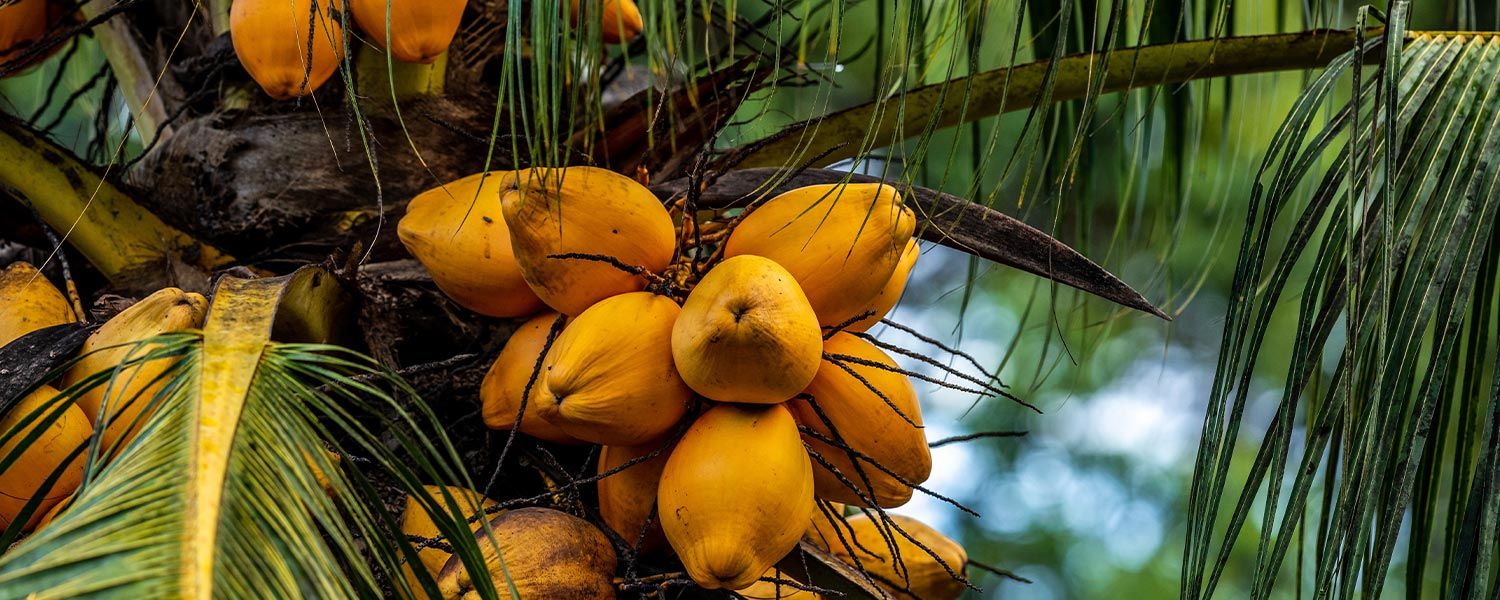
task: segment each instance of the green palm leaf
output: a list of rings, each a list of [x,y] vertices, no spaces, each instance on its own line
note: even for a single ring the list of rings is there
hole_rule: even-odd
[[[1500,491],[1497,487],[1496,426],[1500,411],[1500,371],[1490,313],[1497,298],[1495,222],[1500,206],[1494,163],[1500,152],[1500,42],[1488,35],[1419,34],[1403,39],[1406,5],[1394,5],[1383,37],[1364,41],[1362,49],[1339,58],[1306,90],[1272,142],[1250,203],[1231,304],[1191,492],[1182,594],[1186,597],[1210,596],[1231,573],[1248,577],[1255,598],[1290,589],[1337,597],[1379,597],[1403,557],[1408,597],[1492,597],[1498,586],[1491,559]],[[1258,364],[1272,318],[1295,313],[1298,335],[1287,365]],[[1286,382],[1269,423],[1248,423],[1257,374],[1276,368]],[[1252,465],[1237,464],[1232,457],[1248,426],[1265,428]],[[1232,565],[1230,549],[1244,537],[1257,534],[1254,564]],[[1310,562],[1288,575],[1287,556],[1295,544]],[[1385,56],[1373,73],[1360,67],[1359,55]],[[1342,81],[1350,81],[1351,97],[1335,101]],[[1331,105],[1333,115],[1321,129],[1315,119]]]
[[[421,491],[423,482],[467,483],[467,477],[435,419],[404,382],[369,359],[339,347],[316,343],[284,344],[269,341],[280,307],[309,324],[308,277],[325,275],[313,268],[276,279],[221,280],[204,330],[169,334],[141,342],[119,370],[166,357],[176,362],[161,377],[164,384],[152,398],[134,398],[152,406],[141,431],[110,459],[95,440],[89,450],[85,481],[61,514],[0,557],[0,598],[148,597],[221,598],[334,598],[416,594],[400,574],[401,563],[416,559],[386,501],[393,492],[411,493],[430,511],[455,553],[474,569],[483,569],[477,544],[455,497],[434,498]],[[64,390],[54,404],[72,403],[87,388],[110,384],[115,375],[107,371]],[[414,569],[427,593],[436,594],[435,581],[422,569]],[[488,577],[475,577],[481,596],[496,596]],[[18,451],[0,459],[1,472]],[[327,451],[349,459],[333,461]]]

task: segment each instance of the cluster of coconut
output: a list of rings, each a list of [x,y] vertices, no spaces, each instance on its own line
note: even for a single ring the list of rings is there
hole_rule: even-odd
[[[288,99],[310,94],[329,80],[345,60],[344,0],[233,0],[230,15],[230,34],[235,52],[246,71],[273,99]],[[347,8],[368,42],[386,51],[397,61],[418,64],[432,64],[447,51],[461,23],[468,0],[347,0]],[[606,44],[632,40],[644,29],[641,15],[633,0],[603,0],[597,7],[601,38]],[[594,7],[580,8],[580,0],[572,0],[570,15],[575,18]]]
[[[908,375],[866,331],[898,301],[918,255],[914,216],[894,187],[881,184],[818,185],[796,189],[702,223],[677,203],[671,211],[641,183],[604,169],[570,166],[477,174],[423,193],[411,201],[398,229],[403,244],[428,268],[436,285],[455,302],[487,316],[530,318],[513,333],[485,378],[481,393],[485,424],[560,444],[600,444],[598,506],[605,525],[644,552],[668,546],[698,586],[739,590],[781,579],[772,568],[821,522],[835,519],[847,532],[814,542],[857,563],[855,549],[896,550],[895,539],[928,538],[900,560],[867,558],[861,566],[869,574],[889,566],[883,585],[897,591],[936,587],[956,594],[964,589],[962,548],[924,527],[905,527],[879,510],[905,504],[932,469],[919,403]],[[841,505],[871,509],[874,540],[859,545]],[[940,564],[941,581],[917,581],[909,564]]]
[[[76,362],[52,385],[44,384],[20,400],[0,418],[0,464],[10,464],[0,475],[0,530],[26,514],[25,531],[44,525],[69,505],[68,499],[84,480],[85,454],[95,430],[99,430],[100,455],[113,456],[140,431],[159,392],[167,385],[167,375],[177,361],[152,356],[153,346],[134,343],[167,333],[201,327],[208,304],[202,295],[168,287],[144,298],[109,319],[87,338]],[[76,306],[31,264],[16,261],[0,273],[0,348],[34,331],[79,321]],[[57,389],[83,383],[93,386],[70,403]]]

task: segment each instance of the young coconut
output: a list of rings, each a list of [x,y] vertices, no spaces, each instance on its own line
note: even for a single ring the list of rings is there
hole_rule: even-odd
[[[85,460],[82,451],[68,461],[69,454],[88,443],[92,428],[88,419],[77,406],[63,404],[56,389],[43,385],[20,400],[0,421],[0,435],[8,438],[0,448],[0,462],[18,450],[31,434],[50,420],[44,432],[22,449],[9,467],[0,472],[0,529],[7,527],[19,517],[26,504],[40,492],[46,495],[30,516],[26,529],[36,526],[50,510],[77,489],[82,480]],[[50,487],[43,489],[43,484],[61,467],[62,471]]]
[[[230,35],[235,52],[244,68],[266,93],[279,101],[306,95],[316,90],[335,73],[344,55],[343,32],[338,19],[328,16],[340,6],[338,0],[233,0],[230,11]]]
[[[642,290],[648,281],[642,274],[633,274],[598,259],[607,258],[631,269],[640,268],[653,273],[665,270],[674,258],[676,239],[672,218],[652,192],[634,180],[604,169],[589,167],[537,168],[507,173],[501,198],[505,222],[510,230],[514,256],[526,281],[546,304],[569,316],[577,316],[596,302],[615,295]],[[575,255],[568,259],[558,255]]]
[[[538,405],[539,415],[572,436],[589,442],[611,445],[640,445],[665,436],[687,412],[693,395],[674,367],[671,340],[673,326],[681,310],[671,299],[648,292],[632,292],[608,298],[587,309],[567,326],[546,358],[546,395]]]
[[[587,521],[560,511],[543,508],[523,508],[505,512],[489,522],[494,538],[488,538],[481,529],[477,542],[485,561],[489,577],[504,598],[512,584],[522,599],[614,600],[615,596],[613,577],[617,562],[614,550],[606,536]],[[453,556],[442,568],[438,582],[443,598],[473,600],[480,598],[470,575],[458,556]],[[504,570],[499,562],[503,555]]]
[[[590,8],[591,14],[598,14],[600,21],[600,37],[604,43],[613,44],[631,41],[644,30],[643,20],[638,7],[633,0],[590,0],[591,4],[597,1],[597,5]],[[580,0],[571,0],[571,19],[576,27],[580,14]]]
[[[775,197],[756,208],[737,225],[725,243],[725,256],[756,255],[771,259],[785,267],[799,283],[823,326],[837,326],[860,314],[874,300],[891,277],[915,228],[915,217],[894,188],[883,183],[817,185],[798,188]]]
[[[434,62],[442,53],[446,52],[460,24],[468,0],[350,0],[350,6],[357,24],[377,46],[386,49],[388,37],[390,53],[397,59],[404,62],[425,64]],[[388,10],[390,29],[386,27]]]
[[[601,516],[606,525],[628,543],[634,544],[640,539],[640,552],[648,552],[660,547],[666,541],[658,518],[652,518],[662,473],[670,453],[670,449],[664,449],[660,443],[637,446],[604,446],[600,451],[598,472],[601,476],[630,462],[647,456],[659,449],[663,450],[655,456],[634,464],[598,480],[598,497]]]
[[[445,489],[459,505],[465,518],[472,517],[497,503],[473,490],[456,486],[424,486],[424,490],[441,505],[447,506],[443,494]],[[414,498],[408,496],[402,516],[401,529],[405,535],[423,538],[430,538],[440,535],[440,531],[431,514]],[[423,568],[435,579],[452,554],[439,547],[432,546],[418,550],[419,561]],[[411,589],[419,597],[423,597],[421,585],[410,564],[402,564],[402,572]],[[470,531],[479,531],[483,523],[495,515],[480,516],[470,524]]]
[[[134,343],[165,333],[201,327],[207,307],[207,301],[202,295],[183,291],[177,288],[163,288],[129,307],[106,322],[85,341],[77,363],[63,376],[65,384],[72,385],[95,374],[112,371],[128,359],[139,360],[151,352],[152,346],[138,346]],[[120,447],[145,421],[143,414],[167,382],[163,375],[175,363],[171,358],[160,358],[144,362],[138,362],[113,374],[112,379],[90,389],[78,398],[77,405],[97,427],[109,423],[102,436],[104,450]],[[109,414],[102,414],[107,405]]]
[[[929,477],[932,465],[931,456],[923,431],[920,405],[909,377],[899,372],[830,358],[824,360],[817,374],[804,393],[812,398],[823,415],[806,399],[800,396],[787,404],[799,423],[820,435],[803,435],[809,446],[859,489],[858,493],[820,462],[814,461],[814,475],[818,497],[857,506],[869,506],[861,495],[886,508],[900,506],[910,500],[914,489],[869,462],[874,461],[909,482],[917,485]],[[899,368],[891,358],[872,344],[852,334],[840,332],[825,342],[824,349],[830,355],[842,355],[894,369]],[[818,437],[841,441],[865,459],[854,460],[845,449],[828,443]],[[821,416],[833,424],[832,430]]]
[[[799,437],[795,421],[783,406],[718,404],[701,415],[674,448],[662,475],[658,495],[658,510],[666,536],[691,578],[706,589],[745,589],[796,546],[805,531],[814,507],[811,467]]]
[[[870,315],[848,326],[845,330],[860,332],[866,331],[878,323],[894,308],[901,298],[912,271],[920,254],[920,246],[915,238],[909,241],[901,256],[895,271],[876,297],[872,302],[856,313]]]
[[[727,259],[712,268],[689,295],[672,331],[671,350],[681,377],[694,391],[717,401],[748,403],[778,403],[787,400],[805,387],[817,373],[823,342],[815,314],[792,276],[778,264],[766,258],[746,255]]]
[[[554,312],[548,312],[530,319],[513,332],[483,380],[480,390],[483,420],[490,429],[508,430],[514,427],[521,408],[521,398],[529,382],[531,387],[520,421],[520,432],[543,440],[567,444],[582,443],[539,415],[540,407],[551,400],[546,398],[545,367],[532,380],[532,374],[543,355],[547,340],[559,314]]]
[[[832,554],[852,564],[856,555],[859,563],[877,583],[894,597],[903,600],[955,600],[967,589],[966,582],[954,578],[950,571],[963,577],[968,555],[961,545],[916,519],[902,515],[887,515],[901,531],[889,529],[884,536],[881,530],[885,526],[862,514],[847,518],[848,528],[843,531],[847,544],[834,543],[829,549]],[[901,563],[897,566],[889,548],[888,537],[894,539]],[[918,546],[912,539],[926,547],[931,553]]]
[[[75,321],[76,317],[68,301],[56,287],[33,266],[25,262],[15,262],[0,273],[0,348],[28,333],[48,327]]]
[[[409,252],[427,268],[438,288],[459,304],[480,314],[497,317],[516,317],[534,314],[543,308],[542,302],[526,283],[513,254],[509,230],[504,223],[498,200],[503,179],[500,173],[479,173],[426,191],[412,199],[398,225],[398,236]]]

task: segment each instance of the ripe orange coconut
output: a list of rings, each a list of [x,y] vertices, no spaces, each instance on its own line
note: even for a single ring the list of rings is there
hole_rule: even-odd
[[[856,555],[860,565],[894,598],[905,600],[955,600],[967,590],[966,582],[956,579],[949,571],[964,577],[967,554],[961,545],[916,519],[902,515],[887,515],[901,531],[889,529],[882,535],[882,525],[862,514],[847,518],[848,528],[842,531],[849,545],[835,543],[830,548],[831,553],[852,564]],[[894,539],[900,561],[899,566],[889,550],[888,539]],[[933,552],[928,553],[922,546]]]
[[[894,308],[901,298],[920,253],[920,248],[916,239],[911,239],[901,256],[895,271],[874,300],[860,310],[857,314],[869,313],[868,316],[845,328],[850,331],[863,332],[878,323]]]
[[[92,428],[88,419],[78,407],[62,404],[56,389],[44,385],[26,396],[10,410],[0,422],[0,434],[10,437],[0,449],[0,461],[19,449],[29,436],[48,421],[45,428],[0,475],[0,528],[7,527],[18,517],[28,502],[39,493],[45,493],[44,498],[29,518],[27,529],[34,527],[57,505],[77,489],[82,480],[85,460],[82,452],[68,461],[69,454],[88,443]],[[61,467],[62,472],[49,488],[42,490],[43,484]]]
[[[505,222],[510,230],[514,256],[526,281],[545,303],[561,313],[576,317],[595,303],[608,297],[644,289],[647,281],[642,275],[626,272],[606,262],[579,257],[583,255],[615,261],[631,269],[640,268],[652,273],[665,270],[675,256],[676,236],[671,216],[650,190],[630,178],[596,167],[570,167],[566,168],[536,168],[507,173],[501,198]]]
[[[719,404],[700,415],[675,447],[662,474],[658,497],[658,509],[667,538],[692,580],[708,589],[745,589],[796,546],[808,525],[814,506],[811,467],[791,414],[781,405],[749,405]]]
[[[107,321],[85,341],[77,363],[64,375],[64,383],[71,385],[98,373],[114,371],[125,361],[142,359],[150,354],[152,347],[135,344],[160,334],[201,327],[209,303],[202,295],[173,288],[164,288],[134,304]],[[144,423],[144,415],[166,385],[165,373],[176,364],[174,359],[165,357],[132,364],[113,373],[113,380],[89,389],[78,398],[77,405],[96,426],[109,422],[102,437],[104,449],[121,447]]]
[[[877,297],[894,272],[915,228],[915,217],[894,188],[880,183],[813,185],[780,194],[756,208],[737,225],[725,243],[725,256],[754,255],[766,257],[784,266],[799,283],[823,326],[837,326],[860,314]]]
[[[601,0],[598,5],[589,8],[590,12],[599,16],[600,36],[605,43],[614,44],[631,41],[644,31],[643,19],[634,0]],[[571,16],[576,27],[581,11],[580,0],[571,0]]]
[[[559,315],[555,313],[544,313],[529,320],[514,331],[482,382],[480,392],[483,420],[490,429],[508,430],[514,427],[521,408],[521,399],[529,380],[531,385],[524,412],[520,417],[520,432],[543,440],[572,444],[581,442],[540,416],[539,408],[545,401],[545,371],[539,372],[532,382],[532,374],[546,347],[546,341]]]
[[[73,322],[76,318],[69,302],[55,286],[33,266],[25,262],[16,262],[7,267],[0,275],[0,346],[4,346],[24,335],[43,328]]]
[[[805,391],[828,419],[827,424],[809,402],[799,397],[788,404],[799,423],[828,439],[840,439],[851,449],[915,484],[925,481],[931,473],[931,456],[922,428],[922,416],[914,388],[908,377],[902,373],[850,362],[840,365],[826,358]],[[859,489],[858,493],[825,466],[815,461],[814,474],[819,498],[860,506],[869,506],[868,497],[885,508],[900,506],[910,500],[914,489],[863,459],[856,462],[847,451],[810,435],[805,435],[807,444]],[[894,369],[899,367],[890,357],[872,344],[850,333],[839,333],[825,342],[825,351],[830,355],[845,355]]]
[[[797,283],[785,269],[767,258],[745,255],[727,259],[712,268],[690,293],[672,330],[671,347],[675,363],[684,381],[695,391],[716,401],[749,403],[781,403],[803,389],[816,374],[822,351],[822,340],[816,317]]]
[[[390,53],[398,60],[411,63],[431,63],[447,50],[460,24],[468,0],[349,0],[355,20],[371,41],[385,49],[388,40]],[[387,21],[391,25],[387,32]]]
[[[331,78],[344,57],[343,32],[338,20],[329,16],[330,11],[337,11],[340,0],[236,0],[231,4],[230,19],[231,42],[241,63],[254,80],[273,98],[283,100],[310,94]]]
[[[640,541],[642,551],[650,551],[661,546],[665,541],[659,518],[650,519],[657,497],[660,480],[670,453],[670,447],[648,459],[631,465],[600,479],[597,484],[601,517],[607,525],[627,542],[633,544]],[[604,446],[600,452],[598,474],[602,476],[634,460],[641,459],[662,448],[662,443],[635,446]]]
[[[678,375],[673,363],[671,335],[681,309],[671,299],[646,292],[633,292],[608,298],[592,306],[570,322],[546,357],[547,393],[539,403],[539,415],[573,437],[595,443],[613,445],[640,445],[666,436],[689,409],[693,393]]]
[[[464,307],[487,316],[516,317],[534,314],[543,308],[543,304],[527,284],[513,255],[509,230],[505,224],[499,202],[503,179],[500,173],[479,173],[428,190],[412,199],[398,225],[398,236],[405,246],[427,269],[440,290]]]

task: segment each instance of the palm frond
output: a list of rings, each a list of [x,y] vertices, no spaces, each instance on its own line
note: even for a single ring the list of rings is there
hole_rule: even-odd
[[[1245,577],[1255,598],[1289,588],[1323,597],[1379,597],[1389,582],[1404,579],[1408,597],[1490,597],[1499,586],[1490,556],[1496,544],[1496,421],[1500,414],[1500,370],[1490,365],[1499,357],[1490,315],[1497,298],[1495,222],[1500,206],[1494,163],[1500,152],[1500,88],[1493,74],[1500,65],[1500,41],[1489,35],[1405,34],[1406,4],[1392,5],[1387,31],[1337,59],[1308,87],[1272,141],[1251,197],[1220,357],[1191,488],[1182,596],[1211,596],[1226,577]],[[1290,360],[1285,366],[1261,363],[1272,318],[1292,313],[1298,326]],[[1285,381],[1272,414],[1253,410],[1260,377],[1270,373]],[[1255,564],[1230,564],[1232,547],[1259,527]],[[1244,442],[1259,444],[1252,465],[1237,464],[1233,450]],[[1298,557],[1300,580],[1287,574],[1287,555],[1296,543]],[[1381,58],[1373,73],[1360,66],[1366,57]],[[1325,126],[1316,126],[1319,113],[1332,109]],[[1271,414],[1269,422],[1254,422],[1254,414]]]
[[[182,332],[145,340],[117,370],[92,376],[62,391],[53,405],[66,406],[91,387],[109,384],[115,374],[152,360],[172,361],[153,397],[122,400],[150,403],[140,433],[113,452],[89,443],[84,483],[57,517],[0,557],[0,598],[146,597],[325,598],[415,593],[401,573],[401,564],[416,559],[415,550],[399,531],[399,520],[387,503],[392,495],[410,494],[429,510],[456,553],[477,574],[485,571],[458,499],[446,493],[438,499],[422,491],[423,482],[468,483],[465,473],[435,418],[398,376],[350,350],[323,344],[270,342],[278,307],[306,276],[284,278],[221,281],[204,331]],[[424,569],[413,569],[427,593],[436,594],[436,583]],[[475,577],[481,596],[497,595],[488,577]],[[2,472],[19,451],[0,458]]]

